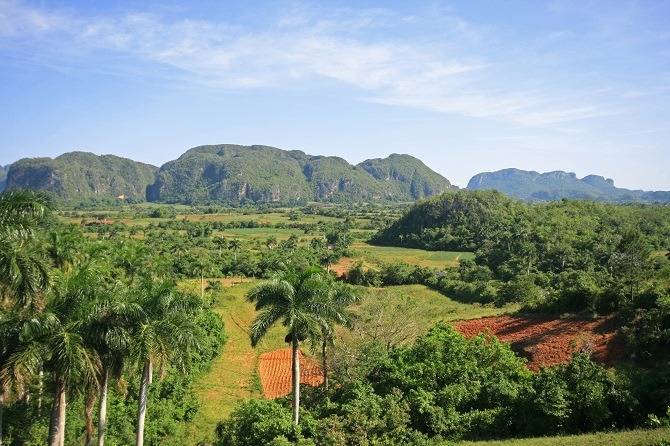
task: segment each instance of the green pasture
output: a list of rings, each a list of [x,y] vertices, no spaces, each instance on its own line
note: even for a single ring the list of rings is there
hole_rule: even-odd
[[[651,430],[637,430],[576,435],[504,440],[468,442],[462,442],[454,443],[450,442],[438,443],[441,446],[553,446],[665,446],[670,444],[670,428],[663,428]]]
[[[350,245],[350,249],[354,251],[355,256],[363,259],[369,263],[377,265],[385,263],[401,262],[432,268],[443,268],[449,266],[457,266],[460,259],[474,259],[474,253],[464,252],[428,251],[417,249],[395,247],[375,246],[362,242],[357,242]]]

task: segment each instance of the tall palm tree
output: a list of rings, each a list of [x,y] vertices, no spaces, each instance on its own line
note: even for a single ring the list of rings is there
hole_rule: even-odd
[[[276,322],[280,321],[289,331],[284,341],[292,343],[292,373],[293,417],[295,425],[299,423],[300,383],[299,342],[309,337],[317,337],[323,328],[328,326],[332,320],[344,321],[345,317],[339,305],[332,299],[333,291],[332,279],[321,269],[316,267],[306,269],[300,272],[290,271],[280,275],[270,282],[255,287],[247,295],[248,300],[255,303],[256,310],[260,312],[252,324],[250,335],[252,346],[256,345]]]
[[[19,344],[20,310],[33,303],[33,299],[43,293],[51,283],[50,269],[39,246],[35,242],[36,231],[50,216],[49,200],[45,195],[29,191],[13,190],[0,193],[0,306],[6,305],[0,313],[0,370],[2,374],[2,381],[0,385],[0,446],[2,442],[2,427],[5,395],[9,389],[11,374],[7,374],[7,367],[10,359],[17,351]]]
[[[81,321],[88,312],[99,273],[91,264],[68,273],[58,276],[55,287],[48,297],[45,310],[36,314],[22,324],[18,347],[3,369],[2,374],[3,380],[10,376],[16,379],[31,373],[35,373],[42,363],[46,371],[52,372],[55,386],[54,401],[51,413],[48,442],[49,446],[63,446],[65,435],[65,423],[67,394],[95,383],[99,367],[98,355],[86,345],[81,328]]]
[[[336,311],[333,312],[336,318],[328,318],[327,325],[321,325],[321,338],[322,368],[324,388],[326,394],[329,390],[329,373],[328,346],[333,344],[336,325],[342,325],[351,328],[353,316],[347,309],[348,306],[360,301],[360,298],[353,292],[351,287],[340,283],[333,282],[329,298]],[[328,274],[328,279],[332,281],[332,277]]]
[[[218,256],[221,257],[222,255],[222,249],[227,248],[228,244],[228,242],[226,238],[218,236],[214,236],[212,240],[215,245],[218,249]]]
[[[136,445],[142,446],[144,441],[144,428],[148,395],[148,386],[152,379],[154,368],[158,368],[164,377],[168,363],[177,365],[186,360],[191,350],[198,347],[196,336],[197,330],[193,323],[195,314],[201,309],[201,302],[195,297],[179,292],[174,282],[145,280],[135,291],[135,302],[143,308],[145,314],[132,329],[131,357],[134,364],[142,370],[140,385],[137,420]]]
[[[209,251],[203,248],[196,248],[193,252],[193,256],[191,260],[193,268],[200,278],[200,297],[204,302],[205,280],[205,273],[210,273],[214,266]]]
[[[237,262],[237,254],[240,249],[241,249],[242,245],[241,241],[237,239],[231,239],[228,245],[228,248],[233,251],[234,255],[234,261]]]
[[[138,323],[144,316],[143,309],[136,303],[128,301],[127,295],[118,289],[114,288],[101,292],[97,302],[90,310],[84,322],[83,330],[88,343],[97,353],[100,358],[100,373],[98,377],[98,446],[103,446],[106,426],[107,400],[107,394],[110,378],[120,378],[131,347],[129,328]],[[87,427],[87,446],[92,440],[92,420],[87,420],[91,425]],[[94,397],[87,400],[86,412],[92,411],[92,405],[96,402]]]

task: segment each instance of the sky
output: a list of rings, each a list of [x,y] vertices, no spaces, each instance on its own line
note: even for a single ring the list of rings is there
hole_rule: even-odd
[[[353,164],[402,152],[416,157],[462,188],[474,174],[513,167],[541,172],[564,170],[582,177],[592,173],[613,179],[620,188],[670,191],[670,1],[581,0],[343,1],[197,1],[24,1],[0,0],[0,165],[5,165],[25,157],[54,157],[74,150],[116,155],[160,166],[196,146],[210,144],[260,144],[317,155],[339,156]]]

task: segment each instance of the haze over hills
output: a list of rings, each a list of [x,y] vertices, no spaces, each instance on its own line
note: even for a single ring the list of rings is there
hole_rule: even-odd
[[[299,151],[287,151],[267,146],[211,145],[192,148],[177,159],[166,163],[161,168],[110,155],[100,156],[84,152],[70,152],[55,158],[25,158],[13,164],[8,174],[7,189],[24,188],[51,192],[61,199],[112,198],[124,197],[129,199],[173,203],[195,204],[249,202],[256,203],[289,203],[313,201],[341,202],[359,200],[411,201],[455,189],[446,178],[428,168],[419,160],[408,155],[393,154],[383,159],[372,159],[355,166],[338,157],[309,155]]]
[[[670,192],[662,191],[652,191],[632,190],[616,187],[613,180],[596,175],[589,175],[580,179],[573,173],[561,171],[555,171],[544,173],[509,168],[493,172],[480,173],[472,177],[467,186],[466,190],[498,190],[510,197],[525,201],[553,201],[565,198],[572,199],[588,199],[603,202],[670,202]]]

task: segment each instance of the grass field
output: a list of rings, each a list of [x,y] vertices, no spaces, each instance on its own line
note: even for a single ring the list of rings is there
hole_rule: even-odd
[[[263,396],[257,371],[258,357],[265,352],[285,347],[283,340],[285,334],[281,326],[274,327],[255,349],[251,347],[248,330],[255,316],[254,305],[245,300],[246,293],[257,283],[251,281],[228,286],[214,296],[214,309],[223,319],[228,339],[221,355],[213,361],[211,369],[199,377],[194,384],[201,403],[201,407],[189,429],[191,434],[186,440],[185,445],[196,445],[202,442],[213,440],[215,425],[231,413],[238,401]],[[189,281],[184,288],[200,286],[196,281]]]
[[[401,262],[432,268],[443,268],[449,266],[457,266],[460,259],[474,259],[474,254],[465,252],[428,251],[416,249],[393,247],[374,246],[367,243],[358,242],[351,245],[350,249],[354,251],[354,255],[363,259],[370,264],[378,265],[382,263]]]
[[[452,443],[448,442],[442,443],[443,446],[449,446],[453,445],[464,446],[615,446],[665,446],[670,444],[670,428],[663,428],[652,430],[637,430],[618,432],[601,433],[566,436],[520,439],[497,441],[485,441]]]

